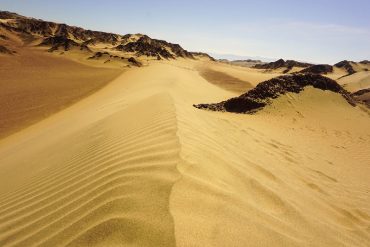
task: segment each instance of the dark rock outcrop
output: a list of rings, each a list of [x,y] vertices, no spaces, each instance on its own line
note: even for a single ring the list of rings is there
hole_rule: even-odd
[[[20,37],[26,37],[28,41],[44,38],[44,40],[41,45],[53,44],[49,51],[53,51],[62,47],[66,51],[73,47],[78,47],[82,50],[90,50],[88,46],[95,45],[99,43],[109,44],[115,46],[117,50],[136,53],[135,55],[140,56],[144,55],[157,58],[174,59],[179,57],[184,58],[189,58],[194,59],[193,55],[177,44],[173,44],[162,40],[153,39],[145,35],[138,34],[134,35],[129,34],[124,35],[88,30],[78,27],[70,26],[65,24],[55,23],[27,17],[4,11],[0,11],[0,19],[13,19],[9,21],[0,22],[0,27],[13,32],[17,32]]]
[[[3,54],[12,55],[14,52],[10,50],[6,47],[2,45],[0,45],[0,54]]]
[[[140,67],[142,66],[142,63],[138,61],[133,57],[131,57],[128,59],[128,63],[129,62],[135,66]]]
[[[40,44],[40,46],[51,46],[51,47],[48,52],[52,52],[60,49],[61,47],[63,51],[68,51],[72,49],[74,47],[79,49],[82,51],[87,51],[91,52],[91,50],[86,45],[78,43],[73,40],[70,39],[63,36],[52,36],[54,37],[45,38]]]
[[[356,72],[351,64],[351,63],[355,63],[350,61],[344,60],[340,62],[335,64],[334,66],[338,68],[343,68],[347,71],[348,75],[350,75],[356,73]]]
[[[359,63],[363,64],[370,64],[370,61],[368,60],[364,60]]]
[[[119,45],[114,49],[121,51],[128,52],[132,52],[139,56],[157,57],[159,56],[166,59],[175,59],[176,57],[189,58],[194,58],[191,53],[183,49],[180,45],[176,44],[172,44],[162,40],[152,39],[145,35],[141,37],[136,41],[132,41],[126,44]]]
[[[0,11],[0,19],[15,19],[23,17],[15,13],[7,11]]]
[[[257,64],[252,68],[261,69],[267,69],[269,70],[281,68],[288,68],[283,72],[285,73],[289,72],[293,67],[298,67],[305,68],[311,66],[312,66],[312,64],[294,61],[295,60],[288,60],[286,61],[282,59],[280,59],[274,62],[262,64]]]
[[[209,54],[201,52],[190,52],[193,57],[203,57],[207,58],[211,61],[216,61],[216,59],[209,55]]]
[[[351,95],[357,102],[365,104],[366,106],[370,108],[370,88],[366,88],[368,89],[362,89],[358,91],[351,94]]]
[[[333,66],[326,64],[319,64],[317,65],[313,65],[298,72],[299,73],[306,73],[321,74],[325,74],[332,73],[333,71]]]
[[[346,99],[348,103],[355,107],[356,103],[348,92],[344,89],[335,81],[320,75],[310,74],[295,74],[293,75],[288,75],[277,77],[267,81],[259,83],[255,88],[240,96],[219,103],[211,104],[202,104],[194,105],[194,107],[201,109],[206,109],[216,111],[223,111],[241,113],[252,113],[259,110],[268,104],[270,104],[272,99],[274,99],[289,92],[298,93],[302,91],[305,87],[310,86],[323,90],[329,90],[341,94]]]
[[[3,40],[8,40],[9,38],[7,36],[0,34],[0,39]]]
[[[113,55],[108,52],[96,52],[94,55],[88,58],[90,60],[95,59],[93,60],[98,60],[102,58],[105,59],[110,59],[108,60],[112,59],[117,61],[118,60],[127,60],[127,58],[121,56],[115,55]]]
[[[97,52],[92,56],[87,59],[98,59],[104,56],[105,55],[110,57],[111,55],[107,52]]]

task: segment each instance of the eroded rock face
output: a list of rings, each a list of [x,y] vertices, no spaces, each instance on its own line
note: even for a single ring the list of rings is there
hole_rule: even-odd
[[[82,50],[89,50],[88,46],[95,45],[99,43],[107,44],[107,47],[114,46],[116,50],[131,52],[138,56],[142,56],[142,55],[164,59],[187,58],[194,59],[193,55],[177,44],[173,44],[162,40],[153,39],[145,35],[132,35],[130,34],[124,35],[88,30],[81,28],[58,23],[50,22],[18,15],[10,12],[0,11],[0,19],[4,19],[4,22],[0,22],[0,28],[19,33],[19,36],[26,35],[35,37],[35,40],[42,38],[45,40],[40,45],[53,45],[49,51],[53,51],[62,48],[66,51],[74,47],[78,47]]]
[[[62,48],[63,51],[68,51],[72,48],[75,47],[81,50],[90,51],[91,53],[91,50],[86,45],[78,43],[64,36],[52,36],[54,37],[49,37],[44,39],[40,44],[40,46],[51,46],[51,47],[48,52],[52,52],[61,48]]]
[[[175,59],[176,57],[189,58],[194,58],[191,53],[183,49],[180,45],[176,44],[172,44],[162,40],[152,39],[145,35],[141,37],[136,41],[131,41],[126,44],[122,44],[116,47],[116,50],[135,53],[138,56],[158,57],[159,56],[166,59]]]
[[[255,88],[240,96],[219,103],[211,104],[204,104],[194,105],[194,107],[201,109],[206,109],[216,111],[224,111],[240,113],[252,113],[259,110],[268,104],[270,104],[272,99],[274,99],[289,92],[295,93],[299,93],[307,86],[311,86],[323,90],[329,90],[341,94],[346,99],[348,103],[355,107],[356,103],[348,92],[344,89],[335,81],[320,75],[310,74],[295,74],[293,75],[288,75],[277,77],[267,81],[259,83]]]

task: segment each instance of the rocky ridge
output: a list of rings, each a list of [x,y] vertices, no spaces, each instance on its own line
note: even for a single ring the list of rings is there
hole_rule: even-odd
[[[199,104],[193,106],[199,109],[205,109],[213,111],[222,111],[240,113],[253,113],[261,109],[272,102],[270,101],[289,92],[294,93],[300,93],[305,87],[310,86],[323,90],[329,90],[342,95],[346,99],[348,103],[355,107],[356,103],[352,96],[335,81],[324,76],[312,74],[295,74],[293,75],[286,75],[274,78],[260,83],[253,89],[242,95],[219,103],[209,104]]]
[[[137,57],[143,56],[154,57],[158,59],[174,59],[179,58],[194,59],[194,54],[184,49],[178,44],[174,44],[163,40],[153,39],[146,35],[138,34],[129,34],[123,35],[105,32],[95,31],[85,29],[78,27],[26,17],[13,13],[5,11],[0,11],[0,31],[2,29],[16,33],[23,37],[27,37],[28,40],[39,41],[38,46],[49,46],[48,51],[52,52],[57,50],[68,51],[74,48],[84,51],[90,52],[105,51],[109,50],[117,52],[125,52]],[[98,44],[104,44],[106,48],[102,49]],[[208,55],[209,59],[213,59]]]

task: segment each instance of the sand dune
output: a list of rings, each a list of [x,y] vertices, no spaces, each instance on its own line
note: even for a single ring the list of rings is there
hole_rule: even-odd
[[[9,135],[54,113],[72,104],[103,87],[122,72],[122,69],[98,68],[81,64],[62,57],[53,56],[43,51],[31,49],[22,49],[17,55],[11,56],[0,56],[0,62],[2,65],[0,69],[0,75],[1,79],[0,84],[0,138]]]
[[[360,71],[362,72],[358,72],[349,76],[343,77],[341,79],[337,80],[346,87],[346,89],[352,92],[358,91],[358,90],[370,88],[370,72],[368,71]]]
[[[246,115],[198,110],[191,105],[200,102],[216,102],[239,95],[208,82],[198,74],[200,64],[195,61],[179,60],[168,62],[157,62],[147,67],[127,71],[98,92],[80,101],[74,105],[34,125],[0,141],[0,245],[5,246],[266,246],[367,246],[370,240],[369,173],[370,121],[368,113],[357,107],[352,107],[338,94],[307,87],[301,94],[286,94],[255,115]],[[233,69],[225,65],[231,76],[238,78],[246,72],[232,73]]]

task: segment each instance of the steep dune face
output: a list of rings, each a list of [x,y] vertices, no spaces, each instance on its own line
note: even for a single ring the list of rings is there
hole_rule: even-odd
[[[117,69],[93,67],[74,62],[63,57],[56,57],[41,51],[25,49],[24,47],[17,55],[11,56],[0,56],[0,78],[0,138],[16,132],[23,128],[35,123],[60,110],[95,92],[120,74],[122,70]]]
[[[67,109],[39,123],[0,142],[0,245],[5,246],[86,246],[272,246],[367,246],[370,240],[369,175],[370,120],[367,113],[348,104],[341,95],[308,87],[299,94],[286,94],[255,115],[247,115],[202,111],[191,106],[196,101],[220,101],[237,95],[209,83],[198,74],[195,63],[187,61],[166,63],[160,63],[126,72],[102,90]]]

